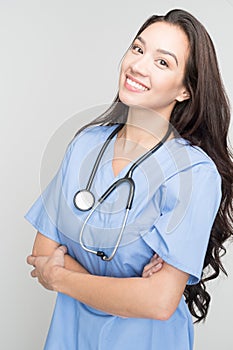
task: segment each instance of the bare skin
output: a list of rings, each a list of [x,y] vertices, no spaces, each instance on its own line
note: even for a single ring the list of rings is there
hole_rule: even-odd
[[[88,305],[104,312],[122,317],[150,318],[162,320],[169,319],[177,307],[181,298],[188,279],[188,274],[187,274],[162,261],[162,269],[158,257],[153,257],[151,261],[145,268],[143,272],[143,278],[116,278],[90,275],[82,266],[68,255],[65,247],[39,234],[38,235],[34,245],[33,254],[39,253],[39,256],[30,255],[27,259],[28,264],[32,265],[34,269],[31,273],[32,277],[38,278],[39,283],[48,289],[66,294]],[[93,290],[98,290],[98,293],[93,293]],[[44,253],[48,255],[42,255],[42,249]]]
[[[122,63],[119,84],[119,95],[122,102],[129,106],[128,119],[123,131],[123,142],[116,143],[115,153],[116,157],[113,161],[114,174],[118,173],[126,165],[126,161],[141,152],[141,147],[148,149],[158,141],[158,128],[164,135],[164,129],[159,127],[161,119],[155,116],[162,115],[168,123],[175,104],[189,98],[189,94],[183,84],[184,72],[189,52],[189,42],[185,34],[179,27],[165,23],[157,22],[146,28],[136,40],[125,56]],[[41,237],[36,240],[32,255],[28,257],[27,262],[35,268],[31,273],[45,288],[63,293],[106,313],[123,317],[134,317],[166,320],[170,318],[177,308],[182,296],[189,277],[187,273],[178,269],[155,256],[151,260],[145,267],[142,273],[142,277],[126,278],[119,278],[91,275],[79,264],[67,254],[66,248],[50,240],[41,242]],[[142,119],[141,106],[149,112]]]
[[[40,255],[44,256],[48,256],[52,255],[55,250],[59,247],[58,243],[46,237],[39,232],[38,232],[35,240],[33,249],[32,254],[35,257]],[[148,264],[144,267],[142,274],[142,277],[147,278],[145,277],[150,277],[152,274],[157,272],[162,268],[163,260],[155,253]],[[65,258],[65,262],[64,264],[65,268],[66,268],[72,271],[89,274],[89,272],[77,261],[70,256],[71,255],[66,254],[64,258]]]

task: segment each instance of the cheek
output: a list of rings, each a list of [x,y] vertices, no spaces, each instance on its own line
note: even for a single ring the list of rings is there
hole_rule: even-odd
[[[123,59],[121,63],[119,77],[119,84],[122,85],[124,84],[125,80],[125,75],[128,69],[129,65],[129,60],[127,56],[127,54],[126,54]]]
[[[160,92],[165,94],[169,94],[170,91],[171,93],[178,90],[181,86],[180,77],[179,77],[172,75],[157,74],[156,78],[153,79],[153,84],[155,91],[156,89],[158,93]]]
[[[121,63],[121,73],[123,70],[123,72],[129,69],[130,65],[132,64],[133,60],[132,54],[129,52],[127,52],[124,56]]]
[[[120,69],[120,74],[119,75],[120,79],[123,78],[125,70],[126,70],[126,66],[125,62],[126,64],[125,60],[126,59],[124,59],[121,64]]]
[[[119,75],[118,84],[119,91],[122,89],[125,81],[125,77],[123,71],[123,70],[122,68]]]
[[[124,70],[127,62],[127,53],[126,53],[123,58],[121,62],[121,71],[123,68]]]

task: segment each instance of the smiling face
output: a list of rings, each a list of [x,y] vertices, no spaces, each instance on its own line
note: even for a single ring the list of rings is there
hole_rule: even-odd
[[[189,51],[189,43],[186,34],[177,26],[164,22],[157,22],[148,26],[133,43],[127,52],[122,62],[119,83],[119,97],[122,102],[129,106],[140,106],[157,112],[167,118],[169,118],[174,107],[177,101],[182,101],[189,98],[189,94],[183,84],[184,73]]]

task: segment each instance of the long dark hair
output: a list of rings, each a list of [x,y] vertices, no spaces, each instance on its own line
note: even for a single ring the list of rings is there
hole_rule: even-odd
[[[197,318],[196,323],[206,318],[211,298],[204,283],[219,276],[220,270],[227,275],[226,271],[221,262],[221,257],[227,252],[223,243],[233,235],[233,168],[232,155],[229,149],[227,141],[230,119],[230,108],[228,99],[224,89],[219,70],[216,54],[212,40],[203,25],[189,13],[183,10],[176,9],[170,11],[164,16],[153,15],[142,25],[135,37],[136,38],[150,25],[156,22],[165,22],[180,27],[186,34],[189,40],[190,52],[184,77],[184,84],[190,95],[190,99],[177,103],[172,112],[170,122],[182,137],[189,140],[191,144],[201,147],[214,161],[222,178],[222,197],[220,206],[212,228],[204,263],[201,279],[197,285],[187,285],[184,292],[185,299],[192,315]],[[116,123],[125,123],[127,119],[128,107],[121,102],[118,95],[106,112],[83,128],[92,125],[112,125]]]

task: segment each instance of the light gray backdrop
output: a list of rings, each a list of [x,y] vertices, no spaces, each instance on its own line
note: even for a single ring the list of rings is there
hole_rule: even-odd
[[[231,100],[233,100],[232,66],[233,58],[231,33],[233,33],[233,0],[182,1],[122,0],[115,1],[35,0],[0,0],[0,66],[1,72],[0,76],[1,160],[1,247],[0,262],[1,270],[0,333],[0,348],[6,350],[22,349],[27,350],[42,350],[50,320],[56,295],[45,290],[29,277],[30,268],[25,263],[26,256],[31,252],[35,231],[22,217],[40,192],[40,170],[44,168],[42,177],[45,182],[63,154],[65,145],[84,119],[71,117],[93,106],[109,103],[116,94],[120,59],[140,25],[153,13],[163,14],[172,8],[183,8],[195,14],[207,28],[214,40],[224,81]],[[212,292],[212,303],[206,324],[196,327],[195,350],[212,349],[233,349],[231,316],[233,312],[232,298],[233,292],[233,252],[232,245],[224,261],[229,274],[229,279],[222,277],[208,287]],[[42,157],[48,153],[50,158]]]

